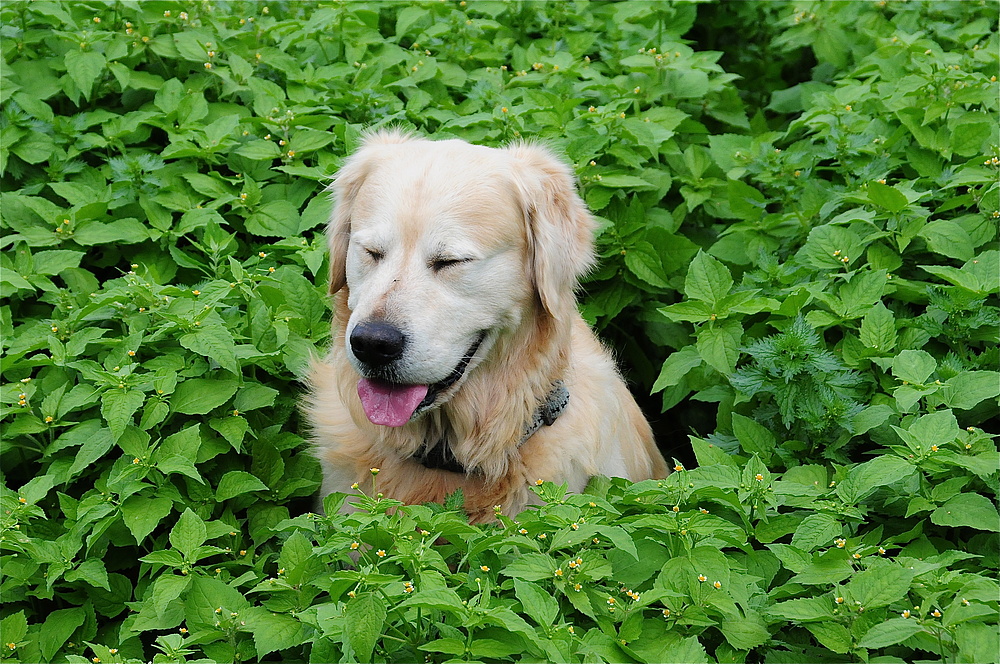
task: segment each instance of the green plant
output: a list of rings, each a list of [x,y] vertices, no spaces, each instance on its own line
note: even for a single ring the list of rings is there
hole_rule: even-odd
[[[0,598],[0,658],[4,661],[623,661],[996,661],[998,609],[998,327],[1000,323],[998,37],[992,7],[985,2],[789,3],[205,3],[6,2],[0,9],[0,229],[0,424]],[[540,507],[484,527],[467,524],[456,495],[447,506],[402,506],[378,496],[377,476],[360,497],[329,496],[324,517],[313,514],[320,477],[295,409],[310,359],[328,343],[324,225],[330,209],[323,187],[366,128],[387,124],[494,145],[517,139],[544,139],[569,157],[598,220],[600,265],[588,278],[581,309],[620,355],[677,469],[666,480],[634,484],[597,478],[582,496],[541,484]],[[688,445],[664,421],[696,423]],[[339,514],[343,500],[359,501],[359,511]]]

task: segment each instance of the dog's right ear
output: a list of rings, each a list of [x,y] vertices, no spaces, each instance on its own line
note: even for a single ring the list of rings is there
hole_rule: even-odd
[[[330,273],[329,290],[331,294],[338,293],[346,284],[346,261],[351,231],[351,218],[355,200],[364,182],[377,160],[380,146],[402,143],[412,140],[411,136],[398,129],[391,129],[374,132],[364,137],[360,148],[347,159],[328,188],[333,200],[333,208],[327,229],[328,244],[330,252]]]

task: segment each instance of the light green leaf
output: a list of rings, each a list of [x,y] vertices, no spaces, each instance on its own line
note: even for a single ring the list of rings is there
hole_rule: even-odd
[[[820,547],[829,547],[842,532],[842,525],[832,516],[820,513],[815,513],[806,517],[795,530],[790,545],[800,550],[808,552]]]
[[[237,391],[238,385],[236,381],[212,379],[188,379],[179,384],[170,399],[171,406],[175,412],[191,415],[200,414],[205,414],[228,401]]]
[[[722,263],[705,252],[700,250],[692,261],[685,279],[684,290],[686,296],[713,305],[727,295],[733,286],[733,280],[729,270]]]
[[[240,374],[240,367],[235,354],[235,340],[224,324],[206,321],[197,330],[180,336],[178,340],[182,346],[199,354],[214,360],[225,369],[234,374]]]
[[[937,367],[937,362],[928,352],[921,350],[904,350],[893,359],[891,368],[893,375],[900,380],[919,385],[925,383]]]
[[[662,366],[659,375],[652,388],[651,393],[659,392],[665,388],[678,384],[691,370],[703,363],[697,349],[693,346],[686,346],[681,349],[670,354]]]
[[[871,307],[868,314],[862,320],[860,331],[860,340],[866,347],[886,353],[893,349],[897,341],[897,335],[895,327],[895,320],[893,314],[880,301]]]
[[[856,466],[849,471],[847,475],[836,487],[836,492],[846,504],[853,505],[864,499],[880,487],[893,483],[911,475],[916,472],[916,467],[903,458],[892,455],[883,455]]]
[[[959,527],[964,526],[990,532],[1000,532],[1000,515],[995,504],[991,500],[980,494],[971,492],[958,494],[950,499],[943,505],[930,514],[931,523],[948,527]]]
[[[547,628],[553,624],[559,608],[558,603],[552,595],[543,591],[535,584],[525,582],[519,579],[514,579],[515,596],[521,602],[524,613],[533,619],[540,627]]]
[[[894,563],[885,562],[868,569],[853,576],[847,585],[847,589],[855,600],[861,602],[861,606],[868,610],[889,605],[905,597],[909,591],[911,583],[915,575],[914,570],[908,569]]]
[[[50,661],[77,629],[85,622],[86,612],[83,608],[76,607],[52,611],[46,617],[40,629],[38,643],[43,659]],[[2,638],[5,643],[10,641],[17,642],[21,637],[8,637],[5,618]]]
[[[851,635],[847,627],[839,623],[828,621],[822,622],[811,622],[804,625],[813,635],[821,645],[836,653],[845,654],[851,649],[852,645]]]
[[[297,233],[300,222],[300,218],[297,208],[292,202],[285,200],[277,200],[263,204],[246,219],[246,230],[253,235],[269,237],[292,237]]]
[[[204,521],[189,508],[186,508],[172,529],[169,535],[169,540],[172,546],[182,554],[186,560],[190,560],[197,548],[204,544],[207,538],[207,531]]]
[[[275,389],[259,383],[249,383],[241,387],[235,396],[234,403],[234,408],[240,412],[244,412],[273,405],[275,399],[279,392]]]
[[[908,204],[906,196],[896,188],[874,181],[867,184],[867,194],[870,201],[877,206],[882,208],[892,213],[898,212],[906,208]]]
[[[105,70],[106,60],[102,53],[94,51],[68,50],[63,58],[68,73],[73,81],[88,100],[95,83]]]
[[[386,603],[382,597],[373,593],[365,592],[348,601],[345,611],[345,635],[359,662],[372,661],[372,652],[378,639],[381,634],[387,613]]]
[[[69,472],[71,476],[88,467],[103,456],[104,456],[114,443],[114,439],[109,428],[100,428],[90,437],[85,440],[72,465]]]
[[[924,238],[929,249],[933,252],[947,257],[965,261],[973,258],[974,252],[973,242],[965,229],[953,221],[949,220],[934,220],[925,225],[917,234]]]
[[[858,648],[882,648],[900,643],[925,629],[914,619],[894,618],[881,623],[874,624],[858,643]]]
[[[254,491],[265,491],[269,489],[263,482],[253,475],[244,471],[228,471],[219,481],[216,493],[216,499],[219,501],[227,500],[238,495]]]
[[[1000,372],[992,371],[966,371],[954,376],[946,381],[938,394],[947,406],[958,409],[969,410],[973,408],[983,401],[1000,395]]]
[[[142,391],[134,389],[122,389],[112,388],[103,393],[102,398],[101,412],[111,431],[114,440],[119,439],[125,431],[125,427],[133,422],[133,415],[144,402],[145,396]]]
[[[739,347],[743,332],[742,324],[735,320],[728,320],[709,326],[703,326],[698,332],[696,347],[703,360],[718,371],[726,375],[732,374],[739,356]]]
[[[172,501],[165,497],[148,498],[136,495],[132,495],[123,502],[121,508],[123,519],[126,525],[135,538],[137,543],[141,544],[152,531],[170,512],[172,508]]]
[[[749,454],[756,454],[766,461],[772,456],[776,445],[776,440],[773,434],[766,428],[754,420],[734,412],[732,416],[733,432],[739,441],[742,448]]]
[[[173,574],[169,572],[165,572],[158,577],[153,586],[151,597],[151,601],[158,617],[162,618],[169,604],[180,596],[191,585],[191,577],[182,575]]]

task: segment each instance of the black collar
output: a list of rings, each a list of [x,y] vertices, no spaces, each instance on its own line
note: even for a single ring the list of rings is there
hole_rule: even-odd
[[[525,424],[524,432],[518,446],[522,445],[543,426],[551,425],[566,409],[570,396],[563,380],[558,380],[553,383],[551,390],[539,404],[534,412],[531,420]],[[446,435],[432,445],[426,445],[416,454],[412,458],[428,469],[444,470],[464,474],[468,471],[454,456]]]

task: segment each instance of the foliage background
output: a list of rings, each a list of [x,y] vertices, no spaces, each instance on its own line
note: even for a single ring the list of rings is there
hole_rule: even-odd
[[[988,2],[550,3],[535,2],[311,3],[44,2],[6,2],[0,10],[3,62],[0,96],[2,466],[0,657],[5,661],[448,661],[997,661],[998,324],[998,43],[995,6]],[[454,505],[390,510],[374,482],[364,512],[351,516],[312,516],[320,471],[308,452],[295,405],[310,355],[328,341],[323,187],[365,128],[390,123],[489,145],[536,137],[560,149],[577,169],[585,199],[600,219],[600,266],[586,282],[581,311],[615,348],[677,471],[663,483],[596,482],[584,497],[541,486],[547,506],[485,529],[466,525]]]

